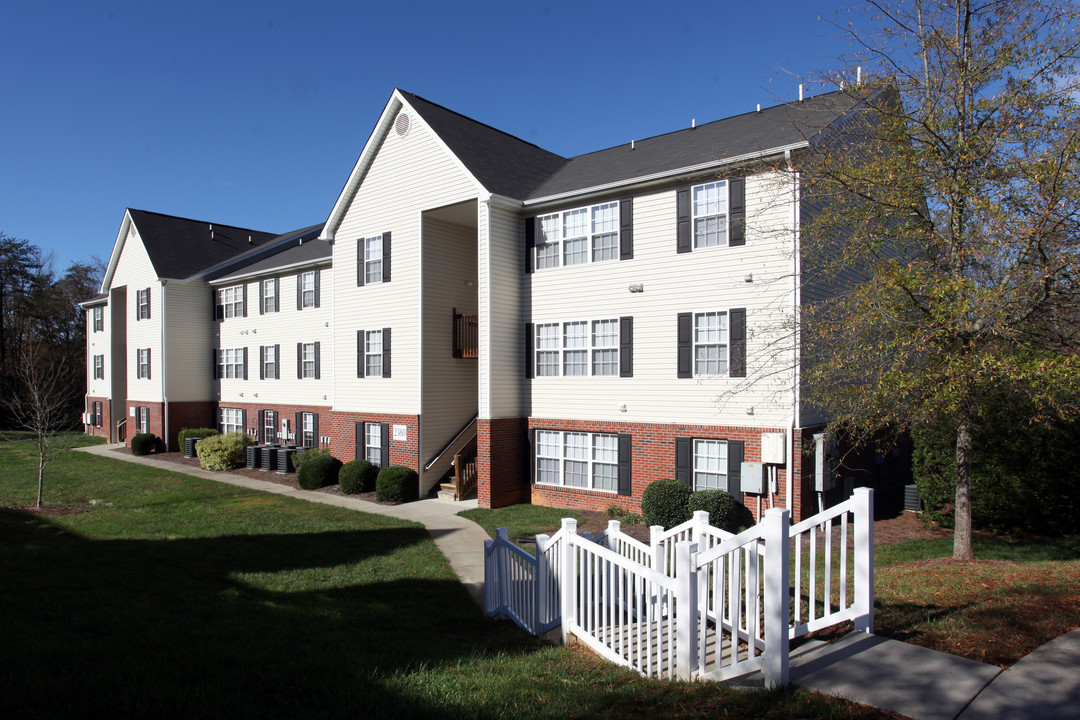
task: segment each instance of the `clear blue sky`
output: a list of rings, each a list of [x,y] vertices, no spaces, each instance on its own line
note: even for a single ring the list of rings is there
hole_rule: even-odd
[[[0,30],[5,54],[0,73],[0,231],[55,252],[58,272],[73,261],[109,255],[126,206],[278,233],[324,221],[392,90],[397,86],[567,157],[704,122],[798,97],[798,77],[836,66],[836,57],[848,49],[829,23],[848,2],[787,0],[754,3],[590,2],[331,2],[77,1],[30,0],[6,3]]]

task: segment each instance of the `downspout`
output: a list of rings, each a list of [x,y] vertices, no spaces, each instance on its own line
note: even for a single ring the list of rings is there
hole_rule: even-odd
[[[166,280],[162,279],[161,304],[161,374],[163,406],[163,420],[164,448],[165,452],[169,452],[169,404],[167,392],[167,331]]]
[[[799,175],[793,168],[791,150],[785,150],[785,160],[792,179],[791,225],[793,235],[792,278],[793,337],[792,354],[792,412],[789,430],[790,451],[787,455],[786,471],[787,477],[785,503],[786,509],[793,514],[794,456],[796,452],[802,452],[795,442],[795,432],[800,413],[800,332],[801,280],[800,192]]]

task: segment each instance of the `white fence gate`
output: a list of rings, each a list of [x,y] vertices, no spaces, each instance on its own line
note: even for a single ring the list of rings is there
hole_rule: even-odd
[[[737,535],[709,527],[707,513],[695,513],[693,519],[668,531],[653,526],[648,546],[622,533],[620,524],[612,520],[606,532],[594,537],[576,534],[576,521],[566,518],[555,536],[538,536],[536,557],[510,543],[503,528],[485,547],[485,610],[489,616],[505,615],[536,635],[561,625],[563,638],[572,634],[606,658],[650,676],[722,680],[760,670],[769,686],[788,684],[788,639],[849,620],[859,630],[872,633],[873,593],[873,490],[860,487],[849,500],[792,527],[787,510],[767,509],[761,523]]]

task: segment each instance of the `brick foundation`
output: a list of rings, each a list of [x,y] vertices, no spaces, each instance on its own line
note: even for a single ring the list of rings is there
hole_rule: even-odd
[[[217,403],[212,401],[170,401],[169,406],[169,450],[175,452],[184,452],[180,446],[178,437],[181,430],[187,428],[216,428]]]
[[[477,432],[478,505],[485,508],[496,508],[530,501],[530,495],[528,466],[529,460],[526,438],[527,422],[525,418],[478,419]]]
[[[386,423],[390,425],[389,449],[389,464],[408,467],[420,473],[421,465],[419,454],[419,415],[407,415],[346,412],[336,411],[329,413],[330,424],[326,430],[322,429],[323,418],[320,414],[320,433],[331,437],[330,449],[333,455],[343,462],[347,462],[356,458],[356,446],[355,435],[357,422],[369,422]],[[394,441],[393,430],[394,425],[406,427],[406,439],[402,441]]]
[[[100,427],[92,425],[84,426],[86,430],[86,434],[92,437],[104,437],[108,443],[110,436],[110,429],[112,426],[112,406],[110,398],[106,397],[95,397],[87,396],[85,400],[85,412],[92,412],[94,402],[100,402],[102,405],[102,423]]]

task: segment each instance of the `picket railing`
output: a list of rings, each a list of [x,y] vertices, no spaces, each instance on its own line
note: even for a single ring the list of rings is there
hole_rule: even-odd
[[[595,537],[577,534],[575,521],[567,518],[554,536],[538,536],[535,557],[509,542],[504,528],[485,547],[485,608],[489,615],[505,615],[536,635],[561,624],[563,640],[571,634],[604,657],[650,676],[722,680],[759,670],[768,686],[788,684],[788,639],[845,621],[852,621],[858,631],[873,632],[873,566],[872,489],[859,488],[851,499],[792,527],[787,510],[769,509],[759,524],[736,535],[709,527],[707,513],[696,513],[693,519],[669,531],[653,527],[649,546],[623,534],[617,521]]]

